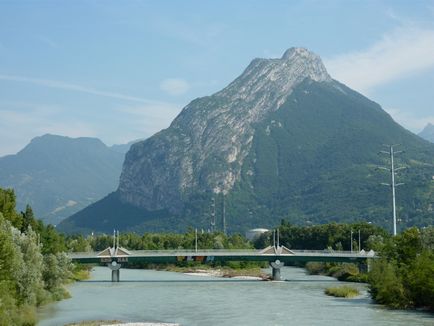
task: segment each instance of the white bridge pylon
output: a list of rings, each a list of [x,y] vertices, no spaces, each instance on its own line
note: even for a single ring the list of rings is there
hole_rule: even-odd
[[[106,262],[108,266],[112,272],[112,282],[120,282],[120,269],[122,265],[120,263],[128,261],[128,256],[132,255],[127,249],[119,246],[119,232],[114,230],[113,235],[113,247],[108,247],[97,254],[97,255],[101,260],[101,262]]]

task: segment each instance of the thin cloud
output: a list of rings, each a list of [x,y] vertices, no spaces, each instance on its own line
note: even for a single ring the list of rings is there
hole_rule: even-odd
[[[411,27],[406,28],[400,27],[392,32],[383,36],[381,40],[376,43],[368,49],[356,52],[352,52],[325,60],[325,64],[333,77],[338,80],[361,92],[367,93],[375,87],[392,81],[401,79],[412,74],[427,70],[434,67],[434,30]]]
[[[0,157],[9,154],[14,154],[23,148],[34,137],[49,133],[72,137],[89,136],[95,137],[97,133],[95,126],[76,119],[66,119],[61,117],[61,109],[59,108],[27,105],[19,103],[16,105],[7,104],[12,109],[4,109],[0,107],[0,139],[7,140],[2,142],[0,150]]]
[[[184,94],[189,90],[191,86],[190,85],[186,80],[178,78],[170,78],[163,80],[160,84],[160,89],[172,96],[180,95]]]
[[[161,103],[156,103],[147,105],[143,105],[135,107],[122,107],[118,109],[118,112],[123,114],[128,121],[128,125],[133,126],[136,133],[132,139],[139,138],[144,136],[148,137],[161,130],[168,127],[173,120],[179,113],[181,110],[181,106],[170,103],[159,102]]]
[[[81,85],[54,80],[36,78],[25,76],[10,75],[6,75],[0,74],[0,80],[4,80],[8,81],[28,83],[36,85],[45,87],[61,89],[69,91],[79,92],[84,93],[105,97],[118,99],[122,100],[138,102],[145,103],[154,103],[154,101],[128,95],[112,92],[103,91],[93,88],[86,87]]]

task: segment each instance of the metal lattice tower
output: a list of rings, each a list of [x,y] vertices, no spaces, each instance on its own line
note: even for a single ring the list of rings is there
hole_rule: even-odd
[[[378,167],[378,169],[389,171],[391,175],[391,183],[380,183],[383,185],[391,187],[392,193],[392,197],[393,219],[393,235],[396,236],[397,232],[397,223],[396,200],[396,187],[403,185],[405,183],[396,183],[395,178],[396,172],[400,170],[407,168],[405,167],[395,167],[394,155],[404,152],[402,151],[395,151],[394,148],[399,145],[397,144],[393,145],[384,145],[388,147],[389,151],[380,151],[380,153],[389,155],[390,159],[390,168],[384,167]]]

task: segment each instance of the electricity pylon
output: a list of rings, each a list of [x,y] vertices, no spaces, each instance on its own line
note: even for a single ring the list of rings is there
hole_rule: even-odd
[[[378,167],[378,169],[389,171],[391,175],[391,183],[380,183],[383,185],[391,187],[392,191],[392,196],[393,218],[393,235],[396,236],[397,232],[397,227],[396,222],[397,218],[396,209],[396,187],[403,185],[405,183],[395,183],[395,175],[397,171],[407,168],[405,167],[401,167],[395,168],[394,159],[394,155],[404,152],[402,151],[394,151],[394,147],[398,146],[399,144],[393,145],[383,145],[388,147],[389,151],[380,151],[380,153],[390,155],[390,168],[384,167]]]

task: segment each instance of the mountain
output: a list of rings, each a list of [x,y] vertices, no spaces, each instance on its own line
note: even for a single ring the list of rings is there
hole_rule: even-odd
[[[116,189],[124,158],[124,154],[110,149],[97,138],[72,138],[48,134],[43,136],[34,138],[26,147],[15,155],[10,155],[0,158],[0,188],[13,188],[17,197],[17,208],[23,210],[26,204],[30,204],[38,218],[50,223],[57,224],[61,220],[94,202]]]
[[[434,125],[433,125],[430,123],[428,123],[425,127],[418,135],[422,138],[431,142],[434,143]]]
[[[401,225],[433,223],[434,183],[434,146],[422,140],[399,125],[376,103],[331,78],[317,55],[303,48],[290,48],[279,59],[254,59],[241,75],[224,89],[212,95],[196,99],[187,105],[169,127],[144,141],[134,144],[126,155],[118,189],[110,195],[68,218],[59,227],[68,232],[110,231],[114,228],[139,231],[181,231],[188,227],[209,228],[211,217],[215,210],[218,229],[222,229],[224,218],[230,232],[242,232],[248,228],[274,226],[283,218],[299,224],[322,223],[330,221],[350,221],[363,219],[385,226],[391,226],[390,190],[379,185],[390,177],[375,168],[379,165],[386,165],[388,157],[378,156],[383,144],[400,144],[406,151],[397,161],[409,167],[397,178],[407,184],[398,190],[398,203]]]
[[[112,150],[120,153],[125,154],[129,151],[130,147],[135,143],[140,141],[144,139],[137,139],[139,140],[134,140],[129,142],[125,144],[115,144],[109,147]]]

